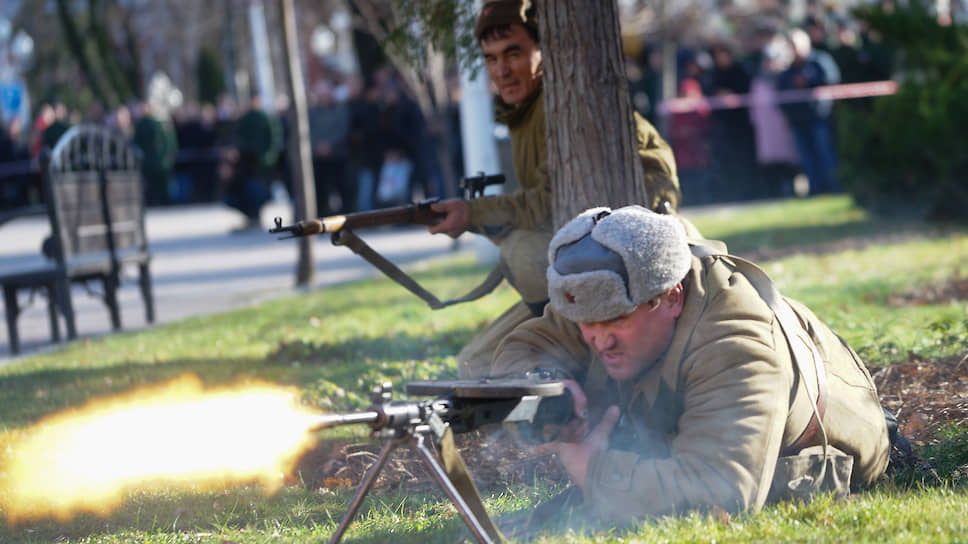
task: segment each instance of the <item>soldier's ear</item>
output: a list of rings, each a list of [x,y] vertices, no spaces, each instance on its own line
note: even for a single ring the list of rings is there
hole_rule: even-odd
[[[679,312],[680,314],[684,304],[684,291],[681,281],[663,294],[661,299],[677,311],[677,316]]]

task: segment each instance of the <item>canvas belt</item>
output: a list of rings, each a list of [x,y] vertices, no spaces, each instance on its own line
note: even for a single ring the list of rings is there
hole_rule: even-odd
[[[777,290],[772,281],[762,269],[750,261],[728,254],[706,245],[693,243],[691,247],[693,254],[700,258],[711,256],[720,256],[727,257],[735,263],[736,269],[746,277],[773,312],[788,343],[795,366],[814,405],[814,413],[803,430],[795,441],[780,454],[791,455],[812,444],[821,430],[828,395],[825,365],[821,355],[803,323]],[[809,365],[816,375],[814,380],[809,379],[804,371],[804,365]]]
[[[473,513],[489,537],[495,542],[505,542],[503,535],[487,512],[479,492],[471,477],[464,461],[454,443],[453,434],[449,427],[440,438],[440,453],[446,474],[451,482],[461,495],[468,507]]]
[[[461,297],[450,299],[443,301],[431,293],[398,267],[377,252],[349,229],[345,228],[333,233],[332,241],[336,245],[345,246],[366,260],[390,278],[426,302],[434,310],[461,303],[476,300],[490,293],[498,286],[505,276],[502,266],[496,266],[481,283]]]

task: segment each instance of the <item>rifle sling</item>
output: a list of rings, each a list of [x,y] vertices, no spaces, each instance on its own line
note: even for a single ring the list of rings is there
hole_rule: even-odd
[[[494,522],[488,514],[478,490],[471,477],[464,461],[454,443],[452,430],[448,427],[440,439],[440,456],[449,479],[489,536],[496,542],[505,542],[504,538]]]
[[[493,291],[504,277],[501,267],[495,267],[481,283],[463,296],[445,301],[441,301],[393,263],[388,260],[373,249],[349,229],[344,228],[334,234],[332,240],[335,245],[343,245],[362,257],[390,278],[425,301],[434,310],[461,303],[476,300]]]
[[[815,344],[806,331],[801,321],[779,293],[772,281],[764,271],[752,262],[727,253],[711,241],[690,241],[691,252],[697,257],[718,256],[727,257],[733,261],[737,270],[745,276],[773,312],[788,343],[794,364],[813,403],[814,413],[805,428],[794,443],[785,450],[784,455],[793,455],[814,442],[818,433],[822,434],[826,446],[826,439],[822,421],[825,414],[828,392],[824,361]],[[815,381],[810,379],[808,371],[804,369],[808,364],[815,375]]]

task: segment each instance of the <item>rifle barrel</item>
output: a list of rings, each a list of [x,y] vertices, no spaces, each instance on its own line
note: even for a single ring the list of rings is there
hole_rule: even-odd
[[[277,219],[277,227],[268,230],[272,234],[289,232],[294,236],[303,236],[336,232],[346,228],[360,228],[399,224],[410,224],[433,225],[443,218],[445,214],[432,211],[429,206],[435,201],[427,201],[416,204],[394,207],[362,212],[356,212],[343,215],[337,215],[302,221],[290,226],[281,226],[281,219]]]

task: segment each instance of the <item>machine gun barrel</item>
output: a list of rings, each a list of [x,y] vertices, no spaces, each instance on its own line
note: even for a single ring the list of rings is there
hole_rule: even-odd
[[[470,383],[470,396],[465,389],[447,390],[448,385],[458,382],[432,382],[411,382],[409,389],[416,394],[433,392],[439,395],[436,399],[415,401],[391,401],[391,384],[383,384],[372,391],[372,404],[364,411],[352,413],[320,415],[312,427],[314,431],[345,425],[366,424],[375,432],[393,435],[409,432],[418,426],[428,424],[434,417],[446,424],[457,434],[469,432],[488,424],[515,424],[537,429],[546,424],[561,425],[573,418],[573,403],[571,394],[560,383],[530,384],[539,394],[522,393],[495,383]],[[536,388],[552,385],[551,393]]]
[[[373,411],[365,411],[361,412],[344,414],[328,414],[319,416],[311,429],[313,431],[323,430],[339,426],[359,424],[366,424],[371,426],[379,420],[380,416],[379,412]]]

